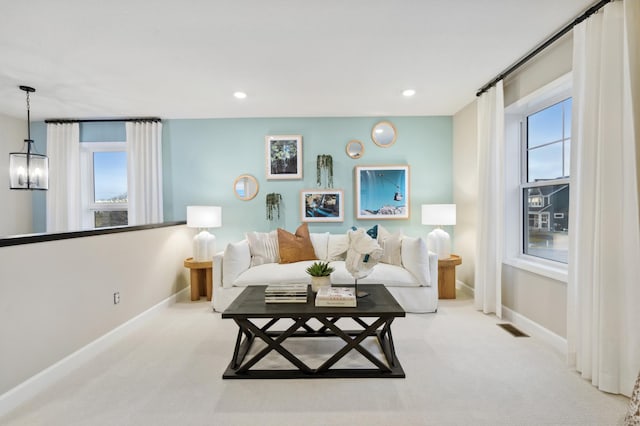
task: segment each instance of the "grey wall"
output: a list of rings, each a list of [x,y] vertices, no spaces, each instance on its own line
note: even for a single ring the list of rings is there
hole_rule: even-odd
[[[456,278],[469,286],[474,287],[474,279],[476,244],[477,187],[477,105],[475,100],[453,116],[453,179],[454,183],[453,196],[457,211],[457,219],[454,233],[455,237],[453,252],[461,256],[462,264],[457,267]]]
[[[6,247],[0,247],[0,337],[0,395],[175,293],[188,285],[188,277],[182,261],[191,253],[192,230],[182,226],[168,227]],[[113,305],[113,294],[117,290],[121,296],[121,304]]]

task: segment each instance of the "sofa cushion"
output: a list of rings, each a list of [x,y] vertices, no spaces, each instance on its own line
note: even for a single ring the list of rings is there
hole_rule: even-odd
[[[345,260],[347,251],[349,247],[349,239],[347,234],[330,234],[328,242],[328,251],[326,259],[329,261]]]
[[[433,284],[437,285],[437,283],[431,283],[431,278],[429,267],[429,255],[426,243],[423,238],[405,237],[402,240],[401,249],[402,265],[410,272],[414,275],[418,283],[423,286],[430,286]]]
[[[222,270],[223,274],[222,279],[223,287],[229,288],[232,287],[238,276],[244,272],[250,269],[251,257],[248,240],[243,240],[236,243],[231,243],[226,246],[224,253]]]
[[[297,262],[307,260],[316,260],[317,257],[312,244],[308,229],[308,223],[304,223],[296,229],[295,234],[293,234],[283,229],[279,228],[277,230],[280,260],[280,264]]]
[[[412,273],[400,266],[378,263],[373,268],[368,276],[358,280],[358,284],[382,284],[393,287],[418,287],[419,285],[416,281],[416,279]],[[329,264],[334,267],[334,271],[331,275],[331,279],[332,285],[339,285],[354,284],[355,281],[353,277],[347,270],[344,261],[334,261]]]
[[[310,233],[311,240],[317,259],[324,260],[328,259],[328,250],[329,232],[324,233]]]
[[[384,251],[380,262],[398,266],[402,266],[401,251],[401,245],[403,236],[401,232],[399,231],[392,233],[387,230],[382,226],[378,226],[378,243]]]
[[[251,255],[251,266],[255,266],[267,263],[277,263],[279,260],[279,255],[278,238],[275,230],[267,233],[259,232],[247,232],[246,237],[248,242]]]
[[[282,264],[273,263],[260,265],[246,270],[238,276],[233,285],[241,287],[252,285],[265,285],[273,283],[310,283],[310,276],[306,273],[306,269],[313,264],[313,261],[303,261],[294,263]]]

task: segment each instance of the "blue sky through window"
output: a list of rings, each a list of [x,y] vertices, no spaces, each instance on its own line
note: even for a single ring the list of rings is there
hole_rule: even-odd
[[[120,199],[123,195],[126,202],[127,188],[127,157],[125,151],[108,151],[106,152],[95,152],[93,157],[94,165],[94,176],[95,202],[103,202],[111,200],[115,198]]]
[[[528,182],[540,180],[555,179],[569,176],[569,149],[571,133],[571,115],[572,99],[570,98],[544,109],[527,117],[527,141],[528,155],[527,160]]]

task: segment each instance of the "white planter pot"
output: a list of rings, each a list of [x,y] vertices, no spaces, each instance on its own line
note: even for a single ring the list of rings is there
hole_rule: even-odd
[[[317,292],[320,287],[329,286],[331,285],[330,276],[317,277],[313,276],[311,278],[311,282],[312,290],[313,292]]]

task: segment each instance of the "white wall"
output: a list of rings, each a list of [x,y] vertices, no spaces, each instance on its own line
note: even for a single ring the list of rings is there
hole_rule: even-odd
[[[183,265],[184,259],[190,256],[193,231],[183,226],[166,227],[6,247],[0,248],[0,395],[187,286],[189,276]],[[121,296],[121,304],[113,305],[113,294],[117,290]]]
[[[455,235],[453,252],[461,256],[462,264],[457,267],[456,278],[469,286],[474,287],[474,280],[476,232],[477,197],[477,104],[475,100],[453,116],[453,196],[457,211],[457,218],[454,230]]]
[[[26,121],[0,115],[0,168],[3,172],[0,181],[0,206],[2,209],[2,214],[0,214],[0,237],[11,235],[32,233],[32,192],[21,190],[9,190],[9,152],[21,152],[24,146],[23,142],[26,137]]]

